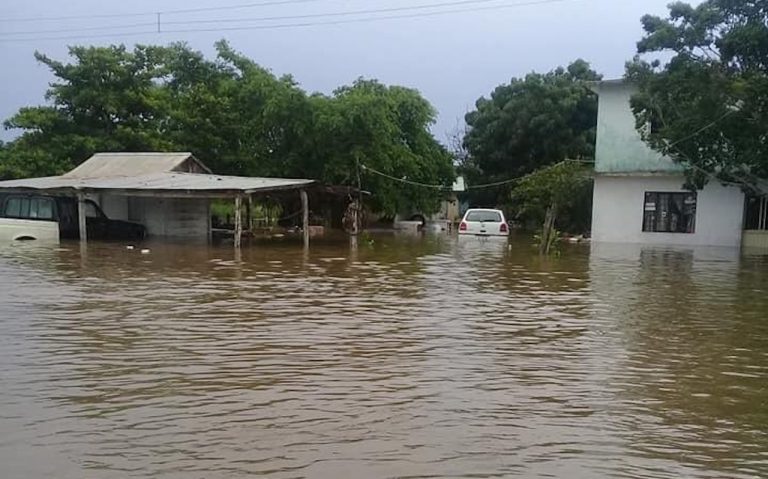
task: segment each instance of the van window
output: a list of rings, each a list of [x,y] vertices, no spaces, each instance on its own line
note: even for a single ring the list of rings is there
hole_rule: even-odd
[[[4,216],[11,218],[27,219],[54,220],[54,215],[53,200],[49,198],[35,197],[37,198],[21,197],[11,197],[6,202]]]
[[[20,215],[20,210],[21,198],[9,198],[6,203],[6,207],[5,209],[4,216],[8,217],[12,217],[18,218]]]

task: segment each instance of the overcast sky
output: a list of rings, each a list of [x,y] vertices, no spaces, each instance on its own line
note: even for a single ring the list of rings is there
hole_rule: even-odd
[[[625,61],[632,57],[641,34],[640,17],[647,13],[664,15],[669,0],[410,0],[178,0],[70,0],[31,0],[4,2],[0,16],[0,118],[5,119],[22,106],[43,104],[45,90],[53,76],[33,59],[35,49],[65,61],[68,44],[151,43],[163,44],[181,40],[210,55],[214,41],[225,37],[232,46],[278,74],[291,73],[306,90],[326,93],[361,76],[416,88],[439,110],[439,119],[432,131],[443,142],[479,97],[488,94],[495,86],[532,71],[546,71],[580,57],[592,63],[594,68],[609,78],[622,76]],[[143,32],[155,29],[156,15],[147,12],[242,5],[251,3],[251,7],[160,15],[162,30],[193,30],[185,33],[151,33],[120,35],[124,31]],[[393,11],[386,13],[314,17],[309,15],[432,5],[442,3],[453,5],[426,9]],[[327,24],[300,27],[238,30],[224,28],[323,22]],[[330,24],[342,20],[415,14],[422,17]],[[304,16],[306,18],[242,22],[243,18]],[[28,21],[41,18],[103,15],[125,16]],[[99,37],[49,40],[39,38],[84,35]],[[169,22],[213,21],[224,19],[228,22],[173,24]],[[10,33],[72,30],[58,33],[14,34]],[[1,132],[0,138],[10,139],[17,133]],[[444,10],[463,10],[455,13],[430,15]],[[8,38],[30,38],[20,42],[8,42]]]

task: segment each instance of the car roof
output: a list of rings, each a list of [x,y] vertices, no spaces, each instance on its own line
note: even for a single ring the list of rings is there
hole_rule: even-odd
[[[501,213],[503,211],[498,209],[477,208],[476,208],[471,208],[467,210],[467,214],[469,212],[475,211],[490,212],[497,212]]]

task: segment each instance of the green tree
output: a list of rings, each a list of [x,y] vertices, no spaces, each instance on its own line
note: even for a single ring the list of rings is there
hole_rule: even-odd
[[[162,75],[160,60],[161,49],[153,47],[137,47],[131,53],[122,46],[106,47],[71,47],[69,52],[76,62],[65,64],[35,52],[37,60],[48,67],[57,78],[46,94],[49,105],[23,108],[5,122],[5,128],[25,130],[23,134],[9,145],[5,160],[0,165],[0,174],[5,177],[60,174],[75,166],[96,151],[139,151],[168,149],[172,146],[162,135],[162,87],[156,82]]]
[[[469,129],[464,140],[469,155],[460,167],[471,183],[486,183],[504,180],[524,175],[542,167],[568,159],[590,159],[594,158],[594,146],[597,116],[597,98],[584,83],[600,79],[585,60],[577,60],[566,68],[558,68],[546,74],[532,73],[522,78],[513,78],[510,83],[496,88],[488,98],[483,97],[477,101],[475,110],[465,116]],[[473,198],[476,203],[492,206],[508,198],[508,189],[486,190],[485,196]]]
[[[646,35],[638,44],[638,54],[672,56],[667,62],[637,57],[627,65],[627,78],[638,85],[639,90],[632,100],[632,107],[636,116],[638,129],[648,145],[686,167],[689,188],[700,188],[712,179],[739,184],[746,189],[759,190],[761,182],[768,177],[768,53],[768,0],[708,0],[695,7],[682,2],[670,4],[668,17],[645,16],[642,21]]]
[[[450,154],[428,131],[435,120],[436,111],[417,91],[397,86],[386,86],[376,81],[359,79],[352,85],[337,89],[331,97],[314,96],[316,133],[311,146],[315,156],[308,155],[307,174],[330,183],[343,184],[355,184],[358,166],[370,168],[362,171],[364,188],[371,191],[374,210],[394,214],[407,206],[430,214],[438,209],[441,196],[439,190],[407,185],[375,174],[372,169],[394,177],[429,184],[450,185],[455,177]]]
[[[590,196],[592,189],[592,177],[589,169],[579,162],[566,160],[540,169],[524,177],[516,183],[511,193],[511,197],[518,209],[518,213],[535,220],[542,224],[539,245],[541,253],[548,254],[558,235],[557,231],[558,221],[563,213],[572,215],[574,210],[584,198]]]
[[[4,123],[7,128],[22,129],[21,136],[0,150],[0,175],[4,178],[50,175],[64,173],[98,151],[191,151],[218,173],[257,176],[307,177],[330,183],[357,186],[358,164],[395,176],[432,184],[449,184],[454,179],[451,157],[429,132],[437,113],[417,91],[362,79],[329,95],[307,95],[290,75],[279,78],[221,41],[216,44],[217,57],[212,61],[182,43],[163,46],[136,46],[131,52],[122,46],[69,48],[73,63],[61,63],[37,52],[35,57],[52,71],[56,78],[46,95],[47,105],[22,109]],[[374,193],[371,204],[378,212],[395,213],[406,205],[427,212],[436,211],[441,194],[435,190],[411,187],[366,173],[363,186]]]

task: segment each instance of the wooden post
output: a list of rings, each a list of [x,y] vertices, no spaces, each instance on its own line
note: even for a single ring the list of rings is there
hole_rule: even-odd
[[[356,158],[357,185],[358,191],[357,203],[355,211],[354,220],[355,224],[353,229],[354,233],[353,234],[357,235],[363,227],[362,222],[363,204],[362,189],[359,158]]]
[[[308,196],[306,190],[301,190],[300,194],[302,206],[302,218],[303,236],[304,246],[307,247],[309,246],[309,211]]]
[[[254,227],[253,222],[253,196],[249,194],[248,196],[247,209],[247,230],[251,232],[251,237],[253,237],[253,231]]]
[[[81,242],[87,242],[87,227],[85,194],[82,192],[78,192],[77,196],[78,214],[79,236]]]
[[[242,196],[238,195],[235,199],[235,220],[234,243],[234,247],[238,250],[241,246],[242,236]]]

